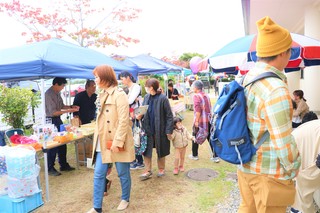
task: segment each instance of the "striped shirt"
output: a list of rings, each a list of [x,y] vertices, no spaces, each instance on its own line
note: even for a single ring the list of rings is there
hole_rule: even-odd
[[[63,102],[63,100],[61,96],[61,94],[59,91],[58,93],[54,91],[52,85],[45,93],[45,102],[46,116],[49,117],[53,117],[53,113],[57,111],[61,111],[61,109],[65,106]]]
[[[255,145],[265,132],[269,130],[270,136],[261,146],[257,151],[256,155],[252,157],[251,161],[238,168],[246,173],[259,174],[264,174],[277,179],[291,179],[295,177],[301,163],[301,159],[296,144],[292,135],[291,136],[292,128],[292,112],[293,112],[291,99],[286,82],[286,76],[280,71],[266,63],[258,62],[253,69],[249,71],[244,81],[244,85],[254,78],[256,76],[267,71],[272,71],[282,78],[282,80],[275,78],[268,78],[261,80],[246,88],[245,93],[247,101],[247,120],[251,135],[251,139]]]

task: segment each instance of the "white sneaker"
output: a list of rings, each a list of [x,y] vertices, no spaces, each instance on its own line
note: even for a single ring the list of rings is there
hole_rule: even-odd
[[[216,163],[219,163],[220,162],[220,158],[218,157],[211,157],[210,160]]]
[[[191,154],[187,157],[190,159],[195,160],[199,160],[198,156],[194,156]]]
[[[86,213],[97,213],[97,210],[96,212],[94,208],[92,208]]]
[[[118,211],[120,211],[124,210],[128,207],[129,203],[129,202],[125,200],[121,200],[121,201],[118,207],[117,208]]]

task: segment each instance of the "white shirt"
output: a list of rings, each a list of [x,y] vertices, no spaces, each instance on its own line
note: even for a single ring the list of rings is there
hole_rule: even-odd
[[[299,151],[301,156],[301,165],[300,169],[303,170],[315,164],[315,163],[317,156],[320,152],[320,120],[318,119],[316,120],[310,121],[305,123],[301,125],[292,132],[292,134],[294,137]]]
[[[141,87],[137,84],[135,83],[134,82],[132,86],[127,89],[129,89],[128,98],[129,105],[133,104],[139,95],[141,91]],[[135,105],[133,106],[132,107],[132,108],[136,108],[137,106]]]

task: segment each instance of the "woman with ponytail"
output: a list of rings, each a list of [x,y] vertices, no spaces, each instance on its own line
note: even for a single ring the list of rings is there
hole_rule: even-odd
[[[306,102],[306,99],[304,97],[304,92],[301,90],[296,90],[293,92],[294,100],[297,106],[296,109],[293,110],[293,117],[295,117],[299,116],[301,120],[302,120],[304,116],[308,111],[309,113],[309,107]],[[301,126],[301,122],[299,123],[294,123],[293,121],[293,128],[297,128],[300,124]]]

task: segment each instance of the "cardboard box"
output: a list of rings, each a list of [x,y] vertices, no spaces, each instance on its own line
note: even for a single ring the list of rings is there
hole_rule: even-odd
[[[91,139],[87,139],[82,142],[79,142],[77,146],[78,146],[78,153],[79,165],[84,166],[88,165],[86,164],[87,158],[91,158],[92,157],[92,153],[93,147],[92,141]]]

